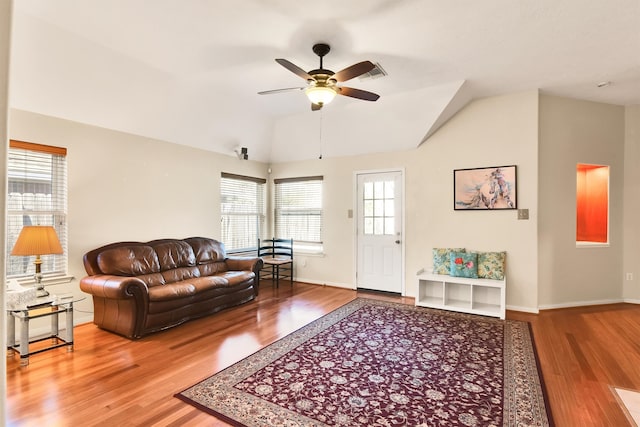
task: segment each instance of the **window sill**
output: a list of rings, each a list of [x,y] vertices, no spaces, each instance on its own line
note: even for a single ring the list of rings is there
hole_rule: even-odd
[[[606,247],[610,247],[610,245],[607,241],[607,243],[597,242],[576,242],[576,248],[591,248]]]
[[[49,285],[56,285],[70,283],[74,278],[74,276],[66,275],[54,275],[50,276],[44,276],[41,283],[46,286]],[[19,284],[23,286],[32,286],[36,284],[35,279],[31,276],[28,277],[16,278]]]

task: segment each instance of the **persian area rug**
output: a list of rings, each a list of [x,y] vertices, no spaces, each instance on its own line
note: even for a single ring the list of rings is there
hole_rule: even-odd
[[[345,305],[246,358],[180,393],[175,396],[236,426],[536,426],[551,426],[534,348],[528,323],[445,312],[395,303],[359,298]]]

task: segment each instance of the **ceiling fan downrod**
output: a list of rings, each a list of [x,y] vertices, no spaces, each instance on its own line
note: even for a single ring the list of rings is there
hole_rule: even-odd
[[[323,69],[323,57],[329,53],[330,51],[330,47],[328,44],[322,43],[318,43],[314,45],[312,49],[315,54],[319,56],[320,60],[320,69]]]

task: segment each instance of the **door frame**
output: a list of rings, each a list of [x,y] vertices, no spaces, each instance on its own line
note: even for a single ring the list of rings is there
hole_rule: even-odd
[[[400,173],[400,177],[402,188],[402,199],[400,208],[402,224],[401,231],[401,274],[401,296],[406,296],[405,270],[406,264],[406,214],[405,210],[406,198],[405,167],[399,168],[391,168],[364,170],[358,170],[353,172],[353,191],[352,204],[353,208],[351,213],[353,229],[352,248],[353,253],[352,257],[353,261],[353,271],[352,278],[354,287],[352,288],[357,291],[358,255],[358,175],[396,172]]]

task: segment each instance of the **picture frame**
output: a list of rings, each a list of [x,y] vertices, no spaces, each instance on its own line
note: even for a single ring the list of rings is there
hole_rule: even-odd
[[[499,166],[478,168],[458,169],[454,170],[454,210],[504,210],[517,209],[517,165]]]

